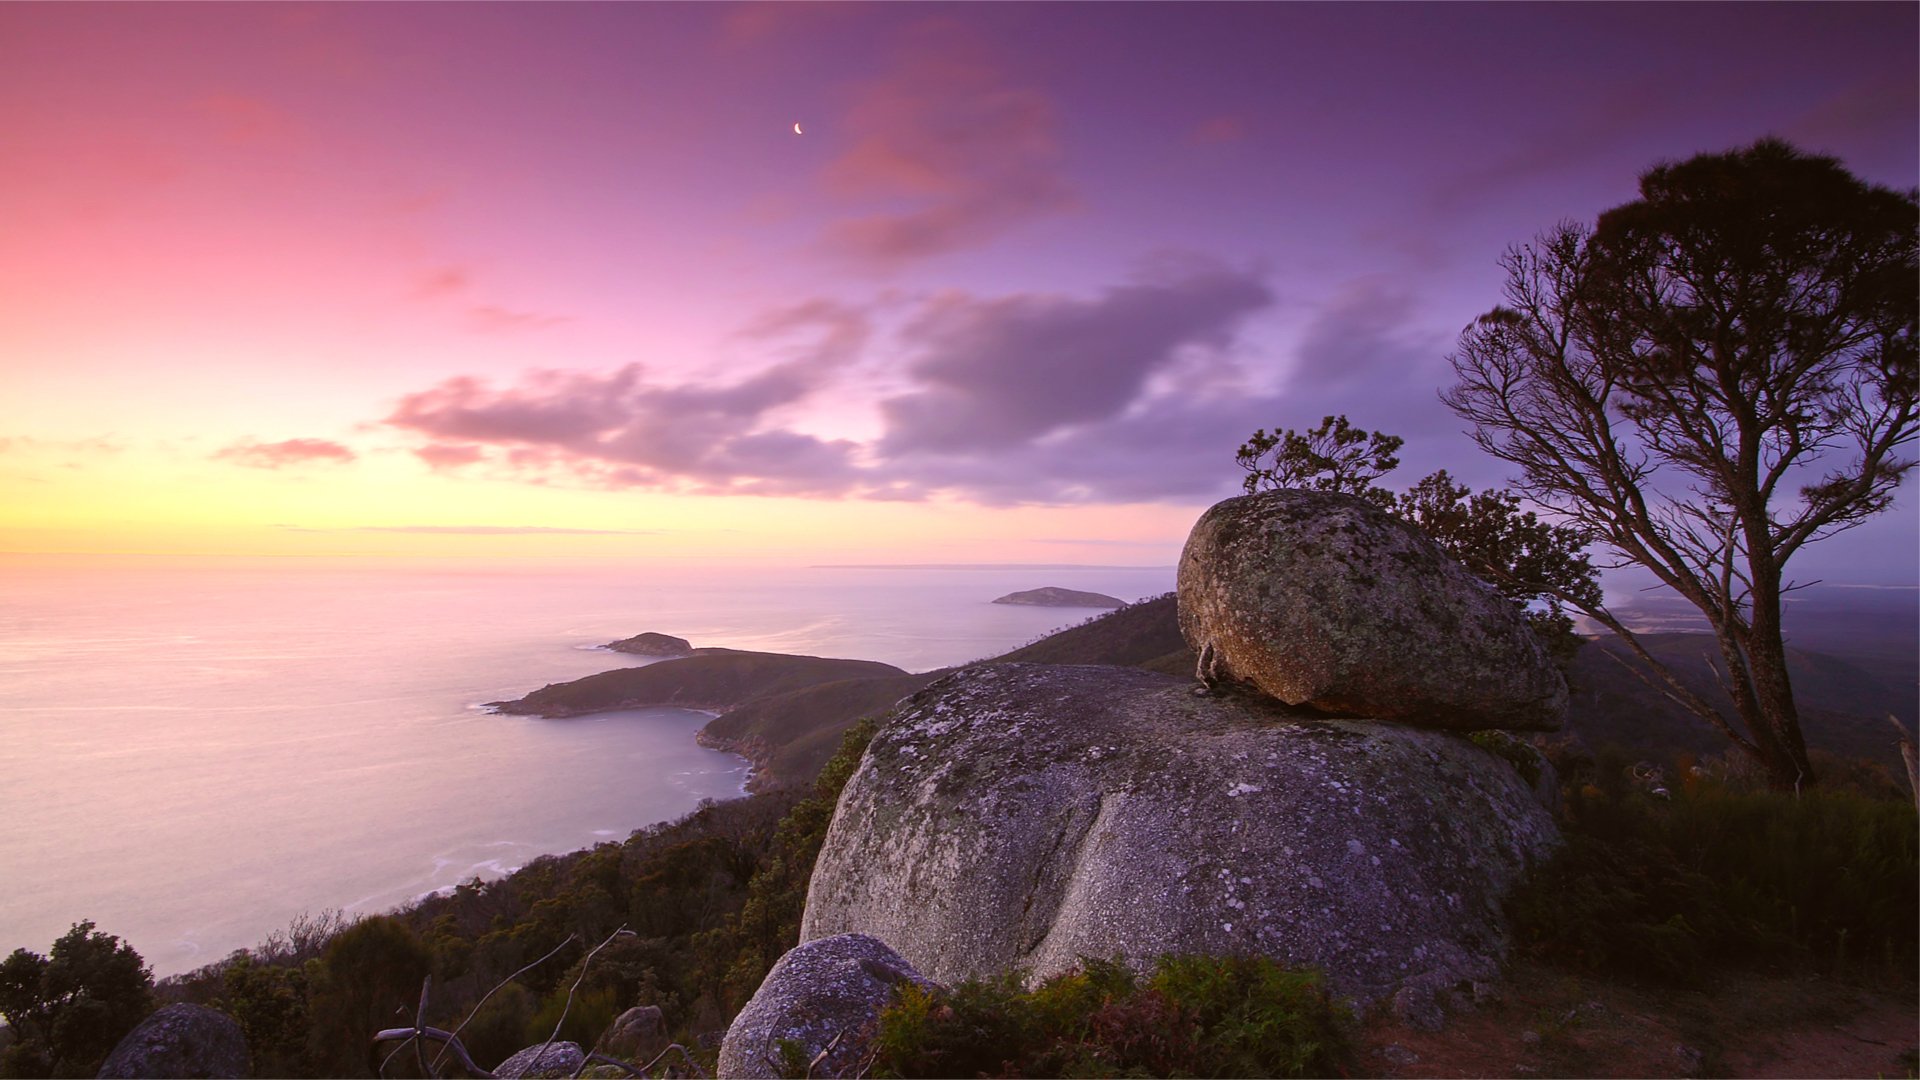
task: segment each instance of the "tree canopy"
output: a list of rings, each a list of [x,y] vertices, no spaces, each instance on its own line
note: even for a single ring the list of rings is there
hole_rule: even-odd
[[[1623,636],[1665,691],[1760,761],[1780,788],[1813,781],[1792,696],[1781,625],[1786,563],[1805,546],[1844,531],[1887,509],[1914,460],[1902,451],[1916,435],[1916,253],[1920,221],[1915,195],[1861,182],[1838,163],[1768,138],[1743,149],[1657,166],[1640,177],[1640,199],[1604,213],[1592,227],[1568,222],[1505,256],[1506,301],[1467,327],[1451,360],[1459,381],[1442,396],[1484,450],[1519,467],[1518,492],[1613,552],[1613,566],[1642,566],[1700,610],[1718,638],[1722,681],[1737,717],[1729,718],[1655,662],[1610,611],[1561,596]]]
[[[0,1060],[0,1074],[10,1076],[92,1077],[118,1041],[152,1010],[152,977],[140,955],[116,936],[96,931],[92,922],[82,920],[54,943],[47,957],[19,948],[0,963],[0,1010],[19,1039]]]

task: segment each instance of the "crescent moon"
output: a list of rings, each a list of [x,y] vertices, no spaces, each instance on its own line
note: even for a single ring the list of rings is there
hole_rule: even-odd
[[[793,132],[797,135],[803,134],[802,125],[797,122],[793,124]]]

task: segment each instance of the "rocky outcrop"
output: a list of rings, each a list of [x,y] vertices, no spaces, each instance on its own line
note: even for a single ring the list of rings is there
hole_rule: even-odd
[[[1263,953],[1285,964],[1320,968],[1335,991],[1366,1003],[1393,995],[1415,1010],[1443,989],[1495,975],[1505,940],[1500,900],[1526,869],[1557,843],[1556,827],[1511,765],[1455,734],[1391,724],[1334,720],[1251,696],[1196,697],[1184,680],[1131,669],[1021,665],[974,667],[944,678],[903,704],[896,719],[877,734],[843,794],[812,878],[800,937],[807,942],[854,930],[883,939],[929,978],[946,982],[1022,969],[1035,979],[1075,968],[1082,956],[1122,957],[1143,969],[1162,953]]]
[[[101,1078],[238,1078],[251,1076],[249,1051],[239,1022],[227,1014],[201,1005],[178,1003],[162,1007],[128,1033],[113,1049],[96,1075]]]
[[[796,1075],[839,1077],[851,1074],[862,1060],[875,1020],[901,982],[931,985],[887,945],[866,934],[851,933],[809,941],[785,953],[728,1029],[716,1066],[717,1076],[732,1078],[767,1078]]]
[[[1127,606],[1125,601],[1100,593],[1066,589],[1057,587],[1043,587],[1037,589],[1013,592],[993,600],[993,604],[1035,606],[1114,609]]]
[[[502,713],[560,718],[612,710],[664,706],[724,711],[755,698],[848,679],[888,677],[905,674],[900,668],[877,662],[721,649],[702,649],[673,663],[616,669],[564,683],[550,684],[515,700],[488,703]]]
[[[1242,683],[1289,705],[1306,705],[1326,713],[1458,730],[1488,729],[1551,730],[1559,726],[1568,706],[1566,683],[1519,611],[1411,525],[1352,495],[1282,489],[1224,501],[1209,509],[1193,528],[1177,571],[1181,629],[1196,653],[1205,681]]]
[[[515,1053],[494,1070],[494,1075],[502,1080],[517,1080],[521,1078],[561,1078],[574,1076],[585,1061],[585,1054],[577,1043],[569,1041],[557,1041],[527,1047]]]
[[[667,658],[685,656],[693,651],[691,644],[687,639],[654,632],[646,632],[628,638],[606,644],[604,648],[618,652],[636,655]]]

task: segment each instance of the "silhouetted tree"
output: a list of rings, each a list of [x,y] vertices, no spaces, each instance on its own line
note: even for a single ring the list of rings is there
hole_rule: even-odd
[[[1443,397],[1486,451],[1520,467],[1519,491],[1564,522],[1614,550],[1617,565],[1642,565],[1703,613],[1718,639],[1722,682],[1738,716],[1736,724],[1656,662],[1606,608],[1563,597],[1619,634],[1671,695],[1761,763],[1778,789],[1813,782],[1790,682],[1780,624],[1786,565],[1802,548],[1885,511],[1913,461],[1899,453],[1916,435],[1917,197],[1860,181],[1831,158],[1807,155],[1775,139],[1747,148],[1659,166],[1641,176],[1639,199],[1602,214],[1592,228],[1568,223],[1506,256],[1506,302],[1467,327],[1451,360],[1459,381]]]
[[[19,1040],[7,1049],[1,1071],[10,1076],[91,1077],[121,1038],[152,1011],[152,977],[139,954],[116,936],[97,932],[92,921],[82,921],[54,943],[47,957],[19,948],[0,964],[0,1008]]]
[[[1236,462],[1249,472],[1242,485],[1248,494],[1271,488],[1292,488],[1353,494],[1390,507],[1392,495],[1373,486],[1373,482],[1400,465],[1396,454],[1405,441],[1400,437],[1353,428],[1344,415],[1324,417],[1321,425],[1302,434],[1291,429],[1257,430],[1238,451]]]

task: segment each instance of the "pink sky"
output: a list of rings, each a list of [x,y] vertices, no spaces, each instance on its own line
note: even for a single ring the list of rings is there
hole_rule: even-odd
[[[1900,189],[1920,176],[1920,8],[1893,4],[589,5],[0,5],[0,155],[0,551],[421,555],[1170,563],[1199,509],[1236,489],[1233,449],[1256,427],[1308,427],[1329,411],[1408,437],[1402,483],[1443,465],[1475,485],[1503,479],[1436,400],[1459,328],[1498,301],[1502,250],[1632,198],[1637,173],[1656,162],[1780,135]],[[1834,580],[1914,581],[1917,538],[1910,492],[1886,519],[1803,557]]]

